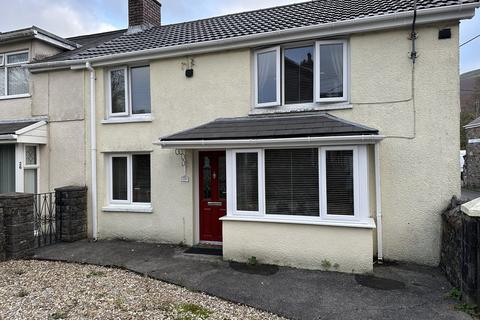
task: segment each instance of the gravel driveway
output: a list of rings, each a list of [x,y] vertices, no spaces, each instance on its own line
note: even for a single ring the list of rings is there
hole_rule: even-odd
[[[231,319],[284,319],[273,315],[202,294],[191,292],[185,289],[121,270],[90,266],[50,262],[26,261],[11,261],[0,264],[0,319],[171,319],[175,320],[216,319],[222,320]]]

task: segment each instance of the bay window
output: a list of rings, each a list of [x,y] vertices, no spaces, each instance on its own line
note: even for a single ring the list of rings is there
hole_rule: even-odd
[[[29,92],[29,83],[28,70],[24,67],[22,65],[29,62],[29,55],[27,51],[19,52],[0,54],[0,97],[5,97],[27,95]]]
[[[135,67],[122,67],[109,70],[108,76],[109,96],[109,117],[123,117],[145,115],[149,115],[151,111],[150,73],[150,66],[137,66]]]
[[[347,42],[343,40],[333,40],[331,41],[319,41],[297,45],[280,46],[259,50],[254,52],[255,70],[255,106],[260,108],[287,105],[342,102],[348,100],[348,77]]]
[[[151,175],[150,154],[126,154],[124,155],[110,155],[110,204],[128,205],[137,204],[150,204],[151,200]]]
[[[366,222],[369,218],[367,146],[351,146],[329,147],[244,150],[232,150],[227,152],[227,163],[229,167],[229,186],[228,191],[229,215],[240,217],[245,216],[254,216],[260,219],[302,221],[356,222],[361,223]]]

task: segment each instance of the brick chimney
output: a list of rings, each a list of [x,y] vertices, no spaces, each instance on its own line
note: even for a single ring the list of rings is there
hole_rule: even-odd
[[[129,29],[146,29],[152,27],[161,25],[161,3],[157,0],[128,0],[129,20]]]

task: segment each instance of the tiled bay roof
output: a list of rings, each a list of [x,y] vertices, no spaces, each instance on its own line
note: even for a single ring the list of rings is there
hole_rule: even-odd
[[[414,4],[414,0],[315,0],[306,2],[222,16],[176,24],[167,25],[156,27],[137,33],[127,33],[96,46],[73,52],[69,55],[54,60],[75,60],[86,59],[115,54],[133,52],[142,50],[177,46],[216,40],[223,40],[237,37],[318,25],[375,16],[412,11]],[[418,10],[463,4],[478,3],[480,0],[418,0]]]

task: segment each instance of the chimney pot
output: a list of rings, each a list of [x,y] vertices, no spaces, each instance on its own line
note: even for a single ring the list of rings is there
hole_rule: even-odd
[[[138,29],[142,30],[161,25],[161,3],[157,0],[128,0],[129,20],[129,29]]]

